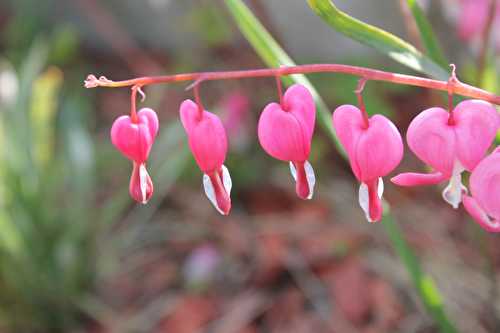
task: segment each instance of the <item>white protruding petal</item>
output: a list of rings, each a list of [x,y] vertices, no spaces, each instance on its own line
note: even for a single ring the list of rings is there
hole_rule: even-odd
[[[142,203],[145,204],[147,203],[147,185],[148,173],[144,164],[141,164],[139,168],[139,173],[140,187],[142,199]]]
[[[311,199],[313,195],[315,183],[316,182],[314,170],[311,164],[307,161],[305,161],[304,166],[305,171],[309,189],[309,194],[307,198],[307,199]],[[289,162],[290,170],[291,173],[294,180],[297,181],[297,172],[293,162]]]
[[[222,179],[223,185],[225,189],[229,197],[231,192],[232,186],[232,182],[229,171],[225,165],[222,165]]]
[[[465,170],[463,166],[457,161],[455,161],[451,178],[449,183],[447,187],[443,190],[442,195],[443,199],[450,204],[453,208],[457,209],[462,201],[462,195],[464,191],[467,192],[467,188],[462,184],[461,179],[461,173]]]
[[[377,193],[379,198],[382,198],[384,190],[384,186],[383,179],[380,177],[378,180],[378,186]]]
[[[314,171],[311,164],[307,161],[306,161],[304,166],[305,168],[306,176],[309,188],[309,195],[307,198],[307,199],[311,199],[313,195],[315,183],[316,181]]]
[[[359,204],[363,210],[365,214],[366,219],[370,222],[374,222],[371,218],[369,212],[369,194],[368,187],[365,183],[361,183],[359,189],[358,196]],[[384,186],[383,179],[379,177],[378,181],[377,194],[380,199],[382,199],[383,194],[384,190]]]
[[[369,212],[369,196],[368,187],[365,183],[361,183],[359,188],[358,197],[360,207],[362,208],[365,214],[366,219],[370,222],[373,222],[370,217]]]
[[[294,180],[297,181],[297,178],[296,169],[293,163],[290,160],[289,164],[290,168],[290,171]]]
[[[223,214],[222,210],[218,207],[215,194],[214,188],[212,182],[210,178],[207,174],[203,174],[203,184],[206,196],[207,196],[209,200],[217,210],[219,213]]]

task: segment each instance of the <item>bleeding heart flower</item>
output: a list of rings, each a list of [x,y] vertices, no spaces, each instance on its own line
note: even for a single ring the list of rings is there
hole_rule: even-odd
[[[403,157],[403,144],[401,136],[394,124],[387,118],[381,115],[374,115],[368,119],[368,125],[364,122],[362,110],[352,105],[342,105],[333,112],[333,125],[340,141],[347,152],[353,173],[361,183],[359,190],[359,202],[369,222],[375,222],[381,219],[383,210],[381,201],[384,187],[382,177],[388,174],[397,167]]]
[[[140,164],[147,161],[149,154],[155,138],[158,132],[158,119],[156,114],[152,109],[144,108],[137,113],[137,121],[133,121],[130,116],[126,115],[120,117],[114,121],[111,131],[111,139],[114,146],[127,158]]]
[[[232,183],[228,170],[223,164],[225,160],[227,151],[227,139],[225,130],[219,117],[205,110],[200,110],[197,104],[188,99],[183,102],[180,107],[180,113],[181,121],[187,133],[189,146],[200,169],[204,172],[203,181],[205,192],[210,201],[221,214],[227,215],[231,208],[231,202],[230,195]]]
[[[461,184],[461,173],[465,170],[472,171],[484,156],[492,143],[500,126],[500,117],[494,107],[489,103],[479,100],[467,100],[458,104],[453,111],[453,117],[450,122],[450,114],[444,109],[437,107],[428,109],[419,114],[410,124],[407,134],[407,141],[410,148],[423,162],[434,168],[435,172],[430,174],[410,173],[404,173],[396,176],[391,180],[396,184],[402,186],[431,185],[450,179],[450,183],[443,192],[443,199],[455,208],[459,207],[465,187]]]
[[[129,187],[129,192],[132,198],[134,198],[138,203],[146,204],[152,196],[154,190],[152,181],[147,171],[144,163],[139,164],[133,161],[133,169],[130,180]]]
[[[114,121],[111,131],[111,139],[113,144],[122,154],[133,162],[133,169],[130,180],[129,187],[129,193],[137,202],[145,204],[151,197],[153,193],[153,185],[150,177],[146,169],[145,165],[155,138],[158,132],[158,119],[155,112],[151,109],[147,108],[143,108],[137,114],[136,120],[128,116],[122,116]]]
[[[284,161],[289,161],[292,175],[296,182],[296,192],[299,197],[303,199],[311,199],[313,194],[315,179],[314,171],[308,160],[313,132],[315,123],[315,106],[313,98],[307,88],[299,84],[295,84],[286,91],[283,98],[283,105],[276,103],[271,103],[266,106],[260,117],[258,125],[258,135],[259,141],[264,150],[270,155],[275,158]]]
[[[470,178],[470,189],[472,196],[464,195],[463,202],[465,208],[478,224],[486,230],[490,232],[500,232],[500,146],[490,155],[482,160],[473,171]]]

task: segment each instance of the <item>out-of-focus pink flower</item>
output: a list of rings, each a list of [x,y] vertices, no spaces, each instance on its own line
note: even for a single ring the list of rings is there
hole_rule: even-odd
[[[434,168],[435,172],[430,174],[412,173],[404,173],[396,176],[391,180],[396,184],[402,186],[431,185],[439,183],[445,180],[451,180],[443,192],[443,198],[456,209],[459,205],[465,189],[461,182],[461,173],[465,170],[472,171],[482,159],[491,145],[500,126],[500,117],[494,107],[489,103],[479,100],[467,100],[458,104],[453,111],[453,120],[450,124],[450,114],[444,109],[437,107],[428,109],[419,114],[410,124],[407,134],[407,141],[410,148],[420,160]]]
[[[313,169],[308,161],[311,143],[315,122],[315,106],[313,98],[307,88],[299,84],[295,84],[286,91],[283,97],[283,105],[276,103],[271,103],[266,106],[259,119],[258,128],[258,136],[260,144],[267,153],[273,157],[280,160],[289,162],[292,175],[296,182],[296,192],[299,197],[303,199],[308,199],[312,198],[315,181],[315,177]]]
[[[193,250],[187,259],[183,268],[183,272],[189,285],[199,285],[210,281],[214,277],[216,268],[220,261],[220,256],[217,250],[214,246],[208,244],[197,247]]]
[[[113,124],[111,130],[111,140],[114,146],[127,158],[140,164],[147,160],[159,127],[158,119],[155,112],[151,109],[147,108],[142,108],[137,114],[137,121],[135,122],[127,114],[116,119]]]
[[[462,40],[469,41],[480,39],[487,23],[491,1],[489,0],[449,0],[443,5],[447,7],[455,5],[454,4],[458,6],[458,12],[456,16],[457,31],[458,35]],[[497,5],[492,29],[494,40],[497,50],[500,50],[500,34],[496,33],[496,32],[500,26],[500,6]]]
[[[243,151],[250,144],[253,139],[253,119],[250,113],[250,101],[247,94],[240,90],[235,90],[224,95],[221,101],[218,105],[218,107],[221,111],[221,118],[226,129],[229,140],[231,143],[232,150]]]
[[[224,127],[219,117],[214,114],[204,110],[199,109],[198,105],[188,99],[183,102],[180,107],[180,113],[181,121],[187,133],[189,146],[200,169],[204,172],[203,181],[205,192],[210,201],[221,214],[227,215],[231,208],[230,192],[232,185],[231,179],[228,170],[223,164],[225,160],[228,147],[226,133]]]
[[[486,230],[490,232],[500,232],[500,146],[490,155],[482,160],[473,171],[470,178],[470,186],[471,196],[465,195],[463,199],[463,203],[465,208],[478,224]]]
[[[347,152],[353,173],[361,183],[359,190],[359,202],[369,222],[375,222],[381,219],[383,210],[381,200],[384,188],[382,177],[387,175],[397,167],[403,157],[403,144],[401,136],[394,124],[387,118],[381,115],[376,115],[369,118],[367,127],[364,121],[362,111],[353,105],[342,105],[333,112],[333,125],[340,141]]]
[[[241,129],[245,124],[245,121],[248,115],[250,104],[249,98],[246,94],[241,91],[236,91],[224,96],[224,97],[220,104],[221,108],[226,111],[226,115],[223,119],[224,126],[228,132],[229,138],[240,133]]]
[[[113,144],[122,154],[133,162],[133,169],[130,180],[129,187],[129,192],[132,198],[138,202],[144,204],[150,199],[153,193],[153,184],[149,175],[146,169],[146,162],[158,131],[159,126],[156,114],[152,109],[144,108],[137,113],[136,119],[133,119],[129,116],[122,116],[114,121],[111,131],[111,140]]]

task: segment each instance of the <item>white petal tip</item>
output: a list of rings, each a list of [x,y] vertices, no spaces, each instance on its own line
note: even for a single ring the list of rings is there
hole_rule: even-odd
[[[460,183],[460,186],[454,186],[451,181],[450,184],[443,190],[442,195],[443,199],[455,209],[458,209],[462,201],[462,197],[464,193],[467,193],[467,188]]]
[[[216,199],[214,188],[211,181],[209,176],[207,174],[203,174],[203,184],[205,193],[207,197],[212,204],[216,209],[217,211],[223,215],[224,215],[223,211],[219,208]]]
[[[218,206],[216,197],[214,187],[210,178],[207,174],[203,174],[203,184],[205,193],[207,197],[212,204],[220,214],[225,216],[229,214],[226,213]],[[223,164],[221,168],[222,172],[222,183],[227,194],[229,197],[232,187],[232,181],[228,170]]]
[[[232,180],[230,176],[230,174],[226,166],[224,165],[223,164],[221,168],[222,170],[222,177],[223,185],[228,195],[230,195],[232,187]]]
[[[449,183],[445,189],[443,190],[442,195],[443,199],[455,209],[457,210],[462,200],[463,193],[467,193],[467,188],[462,184],[461,179],[461,174],[464,170],[464,167],[457,161],[455,161],[451,178]]]
[[[304,169],[306,174],[306,178],[308,185],[309,191],[309,195],[304,199],[307,200],[311,200],[314,194],[314,189],[316,181],[314,170],[311,164],[307,161],[305,161],[304,164]],[[293,162],[289,162],[290,171],[295,182],[296,180],[297,182],[297,172]]]
[[[365,183],[361,183],[359,188],[358,195],[358,199],[360,207],[361,207],[365,214],[366,219],[369,223],[373,223],[377,222],[370,217],[369,210],[369,203],[370,205],[369,198],[369,194],[368,187]],[[378,181],[377,196],[381,199],[383,195],[384,189],[384,184],[382,178],[379,178]]]
[[[361,183],[359,188],[358,195],[358,201],[360,206],[364,212],[366,218],[368,222],[373,222],[370,217],[369,214],[369,197],[368,188],[366,184],[365,183]]]
[[[146,168],[144,164],[141,164],[139,168],[139,173],[140,185],[141,195],[143,199],[142,202],[142,204],[146,204],[147,202],[147,187],[148,173]]]

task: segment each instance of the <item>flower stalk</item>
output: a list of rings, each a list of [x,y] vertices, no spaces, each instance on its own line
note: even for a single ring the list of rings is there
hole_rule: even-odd
[[[187,73],[159,76],[148,76],[120,81],[112,81],[103,76],[98,78],[91,73],[84,82],[85,88],[106,87],[112,88],[119,87],[136,86],[140,87],[153,84],[169,83],[191,81],[195,81],[194,87],[196,82],[201,80],[206,81],[251,78],[285,76],[293,74],[324,73],[340,73],[352,75],[364,78],[368,80],[390,82],[396,84],[400,84],[420,87],[448,92],[449,88],[449,82],[409,75],[378,70],[365,67],[337,64],[304,64],[306,65],[288,66],[283,66],[278,68],[229,71],[201,72]],[[500,96],[494,94],[474,86],[469,85],[461,82],[457,79],[453,86],[453,94],[483,100],[500,106]]]
[[[369,126],[369,118],[366,109],[362,93],[363,93],[364,88],[368,80],[365,78],[361,78],[358,83],[357,90],[356,88],[355,93],[357,96],[359,109],[360,109],[363,119],[364,129],[367,129]]]

